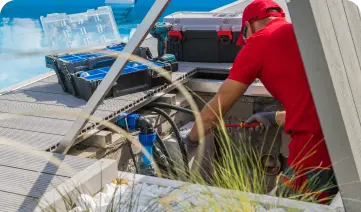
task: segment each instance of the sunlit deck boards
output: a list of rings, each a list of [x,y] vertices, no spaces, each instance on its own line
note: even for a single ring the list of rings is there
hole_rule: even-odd
[[[54,154],[42,152],[42,156],[33,152],[16,150],[12,148],[1,145],[0,150],[0,211],[8,212],[17,211],[33,211],[38,203],[38,199],[45,193],[56,187],[87,167],[93,164],[95,160],[80,158],[69,156],[55,155],[62,163],[58,169],[54,164],[48,163],[49,159]]]
[[[59,84],[55,74],[48,74],[48,76],[32,82],[28,82],[23,86],[4,94],[0,95],[0,138],[11,143],[16,142],[34,149],[41,150],[53,150],[72,126],[78,115],[86,104],[86,101],[77,98],[64,92]],[[93,116],[105,120],[112,120],[118,115],[124,112],[132,112],[175,88],[174,83],[173,85],[158,87],[145,91],[105,100],[98,108]],[[195,73],[198,68],[229,69],[230,64],[189,63],[185,62],[179,62],[179,72],[172,73],[172,82],[186,82],[190,76]],[[155,39],[151,38],[144,41],[143,46],[149,47],[154,57],[158,56],[157,55],[156,49],[157,43]],[[90,120],[82,131],[83,134],[99,127],[96,120]]]
[[[57,145],[71,127],[76,118],[76,114],[79,114],[86,103],[86,101],[76,98],[63,92],[60,86],[57,82],[57,77],[54,75],[48,78],[38,81],[19,89],[0,96],[0,137],[5,138],[14,142],[18,142],[38,150],[47,150]],[[133,110],[141,105],[158,97],[157,94],[161,93],[174,88],[174,85],[155,88],[145,91],[105,100],[98,108],[94,115],[103,120],[110,120],[121,113]],[[180,71],[172,74],[173,82],[180,81],[184,81],[186,77],[194,72],[195,68],[180,65]],[[84,133],[97,127],[96,121],[92,120],[86,125],[83,132]]]

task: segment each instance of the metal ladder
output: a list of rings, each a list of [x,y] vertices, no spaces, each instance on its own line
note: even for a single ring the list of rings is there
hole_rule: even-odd
[[[132,10],[137,2],[137,0],[135,0],[133,4],[124,4],[118,3],[120,4],[114,3],[107,3],[107,1],[106,0],[105,4],[111,7],[113,11],[114,17],[116,21],[117,25],[118,24],[124,23],[129,14]]]

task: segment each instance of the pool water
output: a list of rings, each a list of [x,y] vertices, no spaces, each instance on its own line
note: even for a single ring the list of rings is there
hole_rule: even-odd
[[[48,14],[57,12],[59,13],[64,12],[69,14],[83,12],[89,9],[104,6],[104,0],[46,0],[36,0],[30,1],[26,0],[14,0],[6,5],[1,12],[0,19],[0,90],[49,71],[45,66],[45,61],[44,56],[48,53],[40,54],[33,56],[17,56],[15,52],[40,51],[38,52],[49,50],[44,36],[39,18]],[[208,11],[226,4],[233,2],[235,0],[172,0],[163,16],[178,11]],[[122,40],[127,41],[131,33],[142,20],[155,0],[137,0],[136,4],[126,21],[118,27]]]

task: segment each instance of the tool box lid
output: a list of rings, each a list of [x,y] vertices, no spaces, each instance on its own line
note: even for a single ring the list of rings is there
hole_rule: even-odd
[[[221,30],[221,27],[218,25],[186,25],[182,27],[182,31],[196,30],[201,31],[217,31]]]
[[[164,18],[164,22],[169,23],[173,25],[199,25],[197,26],[204,25],[219,25],[223,30],[223,28],[227,28],[231,29],[233,25],[242,25],[242,13],[229,13],[221,12],[223,13],[215,12],[177,12],[167,16]]]
[[[121,42],[121,40],[111,7],[107,6],[97,8],[96,10],[92,9],[87,10],[87,12],[67,15],[66,13],[59,13],[49,14],[45,17],[40,17],[45,36],[48,42],[49,47],[53,49],[67,49],[72,48],[95,47]]]

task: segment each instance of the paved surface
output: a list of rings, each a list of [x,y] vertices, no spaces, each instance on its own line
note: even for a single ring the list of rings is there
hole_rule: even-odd
[[[2,145],[1,144],[0,149],[0,211],[8,212],[17,211],[25,212],[28,211],[32,211],[37,206],[38,200],[43,194],[58,186],[65,181],[92,164],[95,160],[53,154],[62,162],[58,169],[54,164],[48,163],[50,157],[54,155],[51,153],[36,154],[37,151],[21,151]]]

